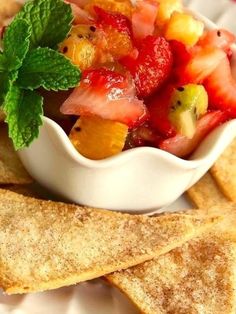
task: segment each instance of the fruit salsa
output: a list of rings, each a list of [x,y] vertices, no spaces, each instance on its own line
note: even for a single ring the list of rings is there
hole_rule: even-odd
[[[236,117],[236,82],[232,76],[230,62],[232,55],[231,47],[235,40],[235,36],[227,30],[219,29],[206,31],[203,23],[185,11],[181,0],[138,0],[133,3],[129,0],[66,0],[66,5],[73,11],[73,24],[65,39],[59,43],[57,51],[64,55],[81,73],[80,81],[65,88],[47,88],[46,84],[37,84],[33,87],[43,87],[48,91],[39,90],[45,99],[44,114],[59,123],[67,133],[73,145],[85,157],[96,160],[106,158],[135,147],[148,146],[159,148],[182,158],[190,156],[207,134],[222,123]],[[68,89],[75,86],[74,90]]]

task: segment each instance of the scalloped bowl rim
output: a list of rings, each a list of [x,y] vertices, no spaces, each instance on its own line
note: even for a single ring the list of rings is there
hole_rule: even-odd
[[[50,118],[43,116],[43,123],[53,128],[56,133],[60,137],[61,143],[66,151],[70,156],[74,160],[84,166],[91,168],[102,168],[109,167],[120,164],[135,157],[145,154],[153,155],[158,158],[164,158],[169,160],[173,164],[179,167],[186,169],[193,169],[204,163],[206,161],[213,155],[218,146],[220,146],[220,140],[221,136],[218,137],[220,138],[216,141],[215,146],[211,151],[202,158],[198,159],[192,159],[186,160],[178,157],[166,151],[156,148],[147,146],[134,148],[122,152],[116,155],[103,159],[99,160],[95,160],[89,159],[80,154],[76,149],[71,142],[69,138],[60,125]],[[200,20],[204,22],[205,26],[210,29],[216,29],[217,25],[201,14],[190,10],[185,10]],[[236,127],[236,119],[233,119],[221,125],[226,127],[221,133],[227,132],[227,126],[232,125]],[[232,44],[232,48],[236,56],[236,44]]]
[[[94,168],[100,168],[109,167],[121,164],[135,157],[139,157],[141,155],[147,154],[155,156],[157,158],[164,158],[169,160],[172,164],[185,169],[192,169],[197,167],[201,164],[208,160],[214,153],[221,144],[220,138],[224,136],[224,134],[228,132],[228,130],[231,126],[236,128],[236,119],[231,120],[221,125],[221,126],[225,126],[218,140],[215,142],[214,149],[210,150],[203,158],[186,160],[178,157],[166,151],[157,148],[149,147],[140,147],[131,149],[123,152],[114,156],[100,160],[92,160],[85,157],[79,153],[73,145],[69,138],[62,128],[54,121],[46,117],[43,117],[44,124],[46,124],[50,127],[56,131],[57,135],[60,140],[63,147],[73,160],[87,167]]]

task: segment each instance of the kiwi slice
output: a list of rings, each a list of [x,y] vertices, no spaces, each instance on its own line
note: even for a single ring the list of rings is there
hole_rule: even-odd
[[[189,85],[182,86],[174,90],[170,102],[170,108],[169,119],[175,128],[177,132],[191,139],[194,135],[196,130],[196,122],[200,117],[206,113],[208,105],[208,95],[205,89],[202,85],[192,84],[187,84]]]
[[[94,25],[90,25],[80,24],[73,27],[70,34],[73,35],[77,36],[80,39],[87,39],[89,40],[94,38],[96,30],[96,27]]]

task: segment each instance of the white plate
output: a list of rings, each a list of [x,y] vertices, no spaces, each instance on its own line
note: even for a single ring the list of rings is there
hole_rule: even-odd
[[[0,314],[138,314],[137,309],[131,304],[127,298],[114,288],[110,287],[100,280],[83,283],[77,286],[60,289],[49,292],[34,294],[30,294],[26,296],[5,296],[0,293]],[[229,0],[185,0],[184,2],[192,9],[197,10],[211,19],[220,26],[226,27],[232,31],[236,31],[236,25],[235,21],[236,11],[236,4]],[[183,196],[168,208],[169,211],[191,208],[192,204]]]

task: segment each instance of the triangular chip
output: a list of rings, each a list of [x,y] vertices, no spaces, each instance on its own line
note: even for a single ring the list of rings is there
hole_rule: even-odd
[[[144,314],[164,314],[168,313],[183,314],[207,313],[222,314],[235,314],[236,306],[236,227],[236,204],[229,206],[207,209],[205,213],[212,214],[223,213],[225,218],[208,232],[195,239],[188,242],[166,254],[157,258],[126,270],[121,271],[105,276],[108,280],[126,294],[138,307]]]
[[[208,208],[221,204],[226,204],[230,203],[229,201],[222,193],[219,189],[214,180],[209,172],[206,175],[200,179],[196,184],[187,191],[187,194],[193,203],[199,208]]]
[[[200,211],[190,211],[185,213],[167,214],[153,218],[145,216],[135,216],[107,211],[48,201],[44,201],[26,197],[9,191],[0,190],[0,285],[8,294],[47,290],[73,284],[98,277],[115,271],[133,266],[165,253],[198,235],[222,218],[218,215],[208,215]]]
[[[213,236],[205,237],[193,240],[174,250],[158,258],[127,270],[116,273],[107,277],[109,281],[123,291],[138,307],[142,313],[149,314],[165,314],[169,313],[180,314],[195,314],[200,313],[205,314],[209,313],[220,314],[235,314],[236,306],[236,247],[235,243]]]
[[[211,173],[217,184],[224,195],[231,201],[236,202],[236,138],[232,143],[225,151],[221,156],[216,162],[212,168]]]
[[[29,175],[24,168],[15,151],[12,143],[8,136],[7,129],[7,127],[3,124],[1,124],[0,127],[0,184],[24,184],[31,183],[32,179]]]

